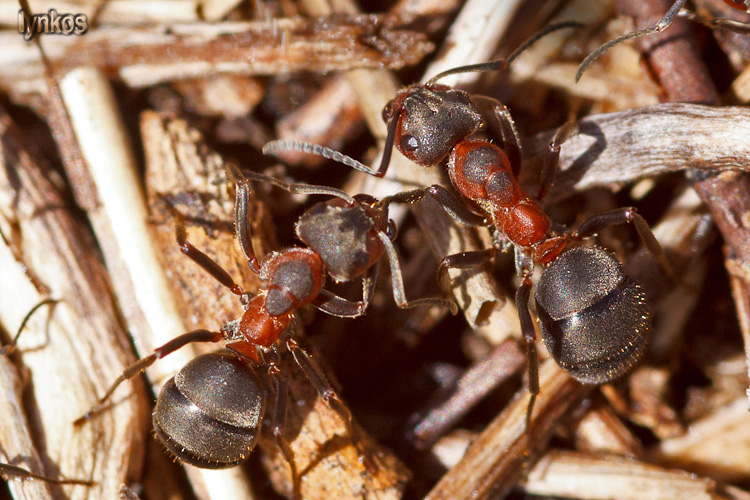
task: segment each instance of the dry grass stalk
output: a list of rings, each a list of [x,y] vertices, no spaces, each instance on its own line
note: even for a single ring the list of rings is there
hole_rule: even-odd
[[[592,388],[581,385],[560,369],[551,359],[540,366],[540,385],[543,389],[537,399],[531,423],[531,444],[525,431],[525,420],[529,397],[527,392],[521,393],[473,442],[460,462],[446,473],[427,496],[425,500],[457,500],[501,498],[508,494],[521,478],[530,458],[525,451],[535,454],[534,446],[543,447],[564,413]]]
[[[739,398],[702,419],[692,423],[689,433],[663,440],[658,445],[651,453],[652,461],[669,466],[685,468],[705,476],[728,482],[743,481],[747,475],[747,465],[750,455],[750,434],[748,430],[750,419],[747,413],[747,398]]]
[[[96,67],[109,71],[133,87],[153,85],[161,82],[217,74],[268,75],[304,71],[326,72],[359,67],[387,67],[398,68],[415,63],[432,50],[432,46],[421,34],[398,28],[398,17],[374,16],[277,19],[267,21],[210,24],[204,23],[149,27],[110,27],[92,30],[83,37],[59,37],[47,47],[48,56],[55,67],[61,71],[83,65]],[[35,45],[29,44],[15,32],[0,32],[0,44],[6,48],[0,54],[0,88],[18,93],[41,92],[45,87],[43,65]]]
[[[199,21],[198,7],[201,2],[194,0],[165,0],[157,2],[153,1],[113,0],[102,3],[96,0],[57,1],[51,0],[30,0],[30,5],[32,12],[37,13],[46,12],[53,7],[60,13],[82,13],[87,15],[90,20],[94,19],[99,24],[124,24],[157,23],[194,22]],[[0,26],[16,29],[17,24],[18,2],[13,0],[0,0]]]
[[[619,500],[638,500],[646,498],[655,500],[729,500],[736,497],[722,492],[713,480],[699,477],[682,471],[672,470],[616,456],[596,456],[564,451],[554,450],[543,456],[531,472],[523,487],[529,493],[540,495],[554,495],[559,497],[592,500],[615,498]]]
[[[575,190],[583,191],[597,186],[617,189],[642,178],[691,169],[714,171],[724,169],[750,170],[750,146],[746,140],[750,132],[750,112],[745,107],[714,107],[691,104],[673,103],[641,108],[615,113],[587,117],[579,122],[579,132],[567,142],[561,152],[561,165],[550,198]],[[535,173],[539,171],[544,151],[552,136],[549,131],[523,143],[530,160],[524,167],[525,176],[536,179]],[[691,128],[683,127],[686,120],[690,120]],[[666,135],[664,131],[680,132]]]
[[[580,1],[539,3],[537,10],[558,9],[593,17],[592,23],[609,23],[610,32],[592,30],[543,41],[522,57],[508,80],[487,74],[475,89],[507,102],[524,134],[539,134],[524,143],[525,171],[531,185],[551,134],[569,114],[618,109],[622,112],[584,117],[580,132],[563,146],[561,173],[550,201],[576,196],[576,203],[547,203],[554,220],[574,226],[598,208],[637,203],[651,221],[662,220],[655,232],[674,260],[681,284],[656,283],[669,292],[655,291],[656,322],[650,356],[642,370],[605,390],[608,406],[595,408],[584,416],[573,439],[571,431],[559,434],[566,444],[588,453],[549,452],[530,477],[526,490],[584,498],[627,498],[629,481],[647,475],[655,498],[748,498],[741,489],[715,487],[716,479],[747,487],[750,478],[742,467],[748,450],[741,390],[747,383],[740,374],[722,372],[723,359],[735,359],[740,350],[732,342],[734,312],[720,272],[710,265],[720,258],[705,224],[707,214],[681,189],[673,172],[696,167],[709,174],[721,169],[748,169],[748,118],[743,108],[671,104],[630,110],[639,103],[654,103],[663,87],[648,78],[632,46],[620,46],[591,67],[579,85],[572,84],[572,73],[580,58],[567,48],[575,43],[584,53],[627,28],[628,19],[610,20],[607,3],[590,4]],[[365,381],[385,387],[369,404],[355,404],[358,389],[354,389],[353,408],[394,445],[401,445],[396,429],[406,418],[384,393],[419,388],[415,365],[454,358],[456,322],[423,338],[440,355],[372,372],[369,357],[397,358],[393,351],[405,350],[386,328],[376,330],[374,325],[396,321],[386,312],[391,300],[387,289],[360,324],[336,319],[306,328],[312,344],[339,335],[345,356],[326,359],[338,370],[347,363],[358,365],[356,375],[343,380],[345,393]],[[152,115],[143,120],[147,157],[158,156],[162,181],[201,179],[208,223],[191,226],[190,238],[241,273],[248,271],[236,262],[225,210],[232,197],[218,201],[224,188],[204,181],[197,170],[222,161],[206,150],[183,123]],[[519,482],[524,462],[523,416],[526,395],[523,388],[512,404],[483,432],[467,454],[434,488],[429,498],[458,498],[504,494]],[[295,379],[295,398],[306,402],[294,416],[294,444],[307,459],[318,443],[332,439],[343,446],[310,470],[303,488],[306,496],[337,495],[324,488],[356,468],[349,444],[326,409]],[[468,2],[450,37],[460,62],[489,59],[496,53],[498,40],[476,39],[477,32],[498,37],[507,31],[507,40],[523,40],[549,19],[502,1],[504,11],[486,2]],[[161,242],[155,256],[185,277],[165,280],[184,292],[174,309],[191,327],[234,315],[234,302],[208,306],[210,295],[225,295],[176,254],[167,211],[151,198],[150,224]],[[500,287],[487,269],[453,280],[470,326],[484,322],[487,344],[518,335],[516,312],[501,290],[514,287],[502,255],[494,271],[504,281]],[[733,209],[738,230],[722,234],[733,250],[726,262],[744,335],[748,334],[748,272],[741,251],[743,189],[725,190],[739,178],[733,171],[722,175],[725,193],[714,197],[715,206]],[[575,407],[584,390],[546,363],[541,400],[535,413],[533,441],[542,453],[551,428],[567,423],[559,417]],[[294,171],[290,175],[380,196],[414,185],[446,181],[438,175],[432,177],[395,155],[393,183],[350,176],[344,180],[326,170]],[[378,140],[385,135],[379,112],[402,84],[384,71],[351,70],[345,75],[359,95],[362,114]],[[337,130],[336,103],[323,91],[318,105],[300,108],[297,116],[254,113],[255,143],[284,121],[320,125],[315,136],[341,142],[347,130]],[[425,203],[418,208],[420,224],[437,255],[486,246],[483,234],[456,228],[440,209]],[[405,476],[398,473],[389,494],[417,498],[436,482],[426,459],[403,453],[414,473],[413,491],[400,493]],[[259,219],[279,224],[282,234],[295,220],[296,199],[273,200],[258,206]],[[186,113],[211,141],[220,106],[178,106],[171,112]],[[630,254],[622,239],[603,234],[598,242],[618,251],[637,276],[652,274],[648,258]],[[404,216],[399,244],[405,266],[414,265],[407,247],[425,248],[427,244]],[[279,491],[289,492],[285,464],[274,460],[272,445],[267,453],[269,475]],[[258,170],[266,166],[254,152],[219,143],[219,149],[236,152],[241,165]],[[385,349],[359,355],[353,344],[362,336],[375,336]],[[657,417],[668,413],[696,435],[665,437],[681,427],[666,427]],[[487,8],[498,14],[499,28],[479,30],[477,23]],[[656,461],[654,465],[598,455],[603,449]],[[396,7],[412,14],[435,8],[427,2],[401,3]],[[462,424],[476,429],[491,419],[481,411]],[[615,478],[626,490],[602,489],[601,477]],[[726,467],[720,464],[728,436],[735,448]],[[78,199],[95,216],[102,198]],[[96,225],[104,248],[114,241],[113,233]],[[327,14],[321,6],[305,1],[306,13]],[[665,465],[703,474],[697,478],[664,469]],[[168,338],[181,331],[159,324],[158,331]],[[360,151],[371,145],[344,141],[345,147]],[[647,179],[629,193],[620,188],[640,179]],[[734,71],[741,71],[743,63],[727,53]],[[429,274],[420,267],[404,272],[409,277]],[[256,491],[266,481],[253,467]],[[323,424],[316,428],[301,421],[311,416]],[[427,323],[414,319],[418,339]],[[317,475],[320,466],[343,476]],[[265,91],[261,88],[247,110],[252,110]],[[185,101],[198,104],[193,95],[182,88]],[[151,328],[145,320],[133,331],[146,332]],[[268,235],[267,224],[259,221],[258,234]],[[210,498],[197,481],[194,487],[201,497]],[[501,402],[514,388],[501,387]],[[438,61],[427,70],[427,77],[437,73]],[[114,66],[127,65],[118,52]],[[315,81],[329,91],[337,84]],[[155,189],[162,194],[176,188],[172,186]],[[116,283],[121,269],[112,265]],[[271,69],[278,72],[287,61],[282,61]],[[191,70],[183,63],[175,74]],[[173,175],[167,166],[184,168]],[[420,389],[420,403],[430,391]],[[588,486],[571,491],[571,483]],[[621,189],[616,200],[608,191]],[[355,5],[343,6],[352,15]],[[462,23],[463,14],[475,22]],[[350,70],[351,60],[339,66]],[[287,85],[276,80],[267,86]],[[233,483],[222,479],[215,486]],[[135,301],[120,299],[128,307]]]
[[[28,405],[3,399],[3,405],[13,404],[15,411],[4,414],[14,418],[3,419],[2,442],[3,459],[52,477],[66,477],[95,481],[94,487],[66,486],[61,488],[73,499],[114,497],[122,484],[137,476],[142,460],[145,419],[141,398],[119,396],[114,408],[82,427],[74,428],[72,422],[88,410],[127,363],[133,359],[105,270],[85,224],[71,212],[69,202],[60,191],[60,180],[22,135],[23,131],[3,111],[2,122],[1,214],[3,231],[22,257],[22,263],[15,259],[11,248],[1,244],[3,298],[0,302],[0,315],[5,331],[14,334],[26,313],[44,298],[52,297],[62,301],[50,309],[45,307],[33,317],[19,342],[15,369],[27,374],[21,377],[9,370],[8,359],[3,357],[3,397],[11,397],[23,387],[32,404]],[[49,498],[49,488],[34,481],[21,483],[13,482],[13,491],[27,498]],[[42,294],[30,281],[23,266],[36,275],[50,291]],[[29,448],[21,437],[30,435],[37,448]],[[142,395],[138,384],[133,384],[130,395]],[[28,417],[28,427],[19,413],[21,407]],[[54,495],[60,495],[60,487],[54,486]],[[42,460],[30,458],[38,455]]]

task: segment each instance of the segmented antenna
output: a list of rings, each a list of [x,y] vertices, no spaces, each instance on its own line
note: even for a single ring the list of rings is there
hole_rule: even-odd
[[[269,141],[262,149],[263,154],[274,155],[279,152],[288,151],[294,151],[317,155],[340,163],[371,175],[375,175],[375,171],[362,163],[354,159],[349,156],[327,147],[312,143],[302,141],[283,139]]]

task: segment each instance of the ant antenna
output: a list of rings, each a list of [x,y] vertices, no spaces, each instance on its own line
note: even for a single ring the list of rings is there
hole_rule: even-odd
[[[507,58],[481,63],[457,67],[442,72],[428,80],[425,85],[432,85],[438,80],[450,75],[471,72],[478,72],[497,71],[507,69],[510,64],[523,52],[540,39],[549,34],[555,31],[568,28],[581,28],[585,26],[581,23],[572,21],[565,21],[551,24],[538,32],[511,53]]]
[[[583,60],[578,69],[575,76],[575,82],[579,81],[583,73],[600,55],[617,45],[628,40],[645,36],[662,31],[669,27],[676,17],[679,11],[685,4],[687,0],[677,0],[665,15],[654,27],[646,29],[631,32],[614,39],[606,43],[591,53]]]
[[[17,332],[12,341],[9,345],[0,348],[0,355],[7,355],[13,352],[17,344],[19,338],[22,332],[32,315],[40,308],[45,305],[50,304],[55,304],[61,301],[57,299],[45,299],[40,302],[33,307],[26,315],[23,320]]]
[[[267,155],[272,155],[281,151],[294,151],[317,155],[340,163],[360,171],[373,175],[377,175],[377,173],[367,166],[349,156],[327,147],[308,142],[302,141],[283,139],[277,139],[269,142],[263,146],[262,152]]]

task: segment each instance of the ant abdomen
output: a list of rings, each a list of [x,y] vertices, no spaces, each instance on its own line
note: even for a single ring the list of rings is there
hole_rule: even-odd
[[[264,413],[266,398],[264,389],[253,367],[227,349],[200,356],[189,363],[164,385],[158,397],[153,415],[153,424],[157,437],[172,454],[182,461],[203,468],[226,468],[234,466],[245,460],[254,447],[260,430],[260,423]]]
[[[544,342],[550,354],[565,371],[582,383],[599,384],[608,382],[624,374],[636,363],[643,351],[650,325],[650,314],[642,288],[625,274],[620,263],[613,254],[599,248],[576,248],[562,254],[544,270],[536,287],[535,296],[537,312]]]

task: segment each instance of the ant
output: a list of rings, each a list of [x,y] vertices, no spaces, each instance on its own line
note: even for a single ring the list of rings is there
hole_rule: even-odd
[[[556,228],[540,204],[552,184],[562,144],[575,132],[572,121],[562,126],[550,144],[545,159],[539,191],[535,199],[522,190],[515,177],[520,169],[521,147],[513,120],[504,104],[489,97],[474,95],[436,83],[445,76],[466,72],[504,70],[524,50],[540,38],[555,30],[581,26],[577,23],[559,23],[542,30],[505,59],[458,67],[441,73],[422,84],[414,84],[401,90],[382,112],[388,131],[383,159],[376,171],[353,159],[324,147],[289,141],[273,141],[264,147],[265,153],[289,149],[319,154],[381,178],[386,173],[393,146],[414,163],[426,168],[444,165],[457,196],[443,186],[435,185],[414,191],[411,202],[431,195],[458,223],[474,226],[489,226],[493,232],[493,247],[484,250],[451,255],[442,260],[439,271],[477,266],[493,258],[497,252],[514,248],[517,275],[522,279],[515,296],[527,358],[530,399],[526,418],[528,430],[536,396],[539,392],[536,335],[529,307],[532,277],[536,265],[543,269],[534,295],[538,320],[546,347],[559,366],[580,382],[587,384],[604,384],[626,373],[641,356],[650,326],[650,315],[642,288],[626,275],[614,254],[598,247],[576,246],[605,227],[632,222],[649,250],[671,275],[664,253],[645,221],[633,207],[622,208],[588,218],[575,232]],[[501,147],[479,134],[487,131],[501,143]]]
[[[392,241],[396,234],[395,224],[388,217],[388,204],[401,199],[397,196],[379,201],[367,195],[351,196],[333,188],[303,184],[287,184],[275,178],[252,172],[241,173],[236,167],[228,169],[228,178],[235,183],[235,231],[237,240],[250,268],[267,283],[267,287],[254,295],[243,290],[222,267],[188,241],[185,227],[180,222],[176,228],[176,239],[183,253],[239,298],[245,310],[241,318],[229,322],[218,331],[199,329],[180,335],[125,369],[94,408],[74,423],[79,426],[101,409],[120,384],[142,372],[157,360],[192,342],[229,342],[224,349],[197,357],[184,367],[164,385],[157,399],[153,419],[156,436],[175,457],[184,462],[202,468],[228,468],[243,462],[254,448],[267,405],[266,389],[259,374],[264,369],[272,382],[275,401],[271,419],[275,444],[290,466],[295,495],[300,487],[292,449],[283,437],[288,394],[286,380],[279,367],[280,349],[287,349],[320,396],[344,423],[362,460],[369,469],[375,466],[362,448],[353,427],[351,414],[336,394],[324,374],[306,351],[287,333],[297,309],[309,303],[329,314],[344,317],[361,316],[368,307],[374,286],[378,259],[386,252],[391,264],[394,296],[398,306],[404,308],[426,305],[448,307],[455,313],[458,307],[451,301],[436,297],[406,301],[397,257]],[[287,248],[259,259],[253,246],[250,222],[251,181],[267,182],[293,193],[333,195],[333,199],[313,206],[302,215],[296,225],[297,235],[309,246]],[[363,298],[359,301],[350,301],[325,290],[323,286],[327,275],[338,281],[348,281],[363,275]]]

